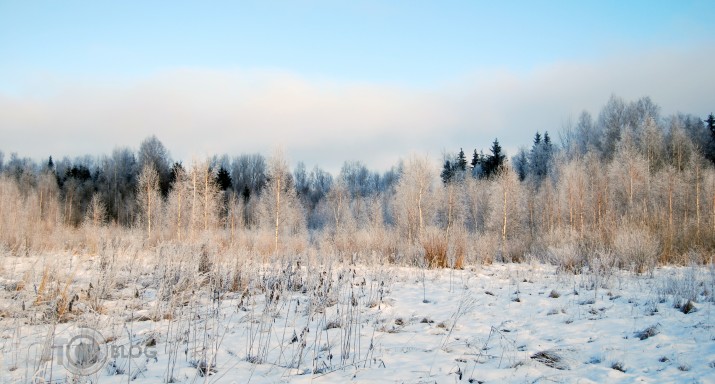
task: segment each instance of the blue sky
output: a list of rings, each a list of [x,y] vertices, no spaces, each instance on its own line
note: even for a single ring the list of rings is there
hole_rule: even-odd
[[[204,2],[154,1],[0,1],[0,129],[9,133],[0,150],[41,157],[50,152],[56,155],[106,154],[115,146],[136,146],[142,137],[156,133],[178,159],[215,153],[264,152],[279,140],[291,156],[337,168],[348,147],[360,142],[365,155],[352,158],[381,168],[410,151],[428,152],[435,157],[458,146],[486,148],[495,135],[510,148],[527,143],[535,130],[557,130],[564,121],[584,108],[596,112],[613,92],[627,98],[649,95],[668,112],[707,113],[713,104],[712,88],[715,76],[699,61],[713,61],[708,51],[715,45],[715,1],[259,1]],[[538,109],[535,126],[528,129],[510,125],[510,114],[520,110]],[[87,143],[73,146],[64,136],[86,134]],[[492,106],[480,114],[472,111],[471,103]],[[382,148],[386,137],[402,143],[391,148]],[[54,131],[45,142],[38,142],[36,134]],[[305,129],[315,142],[306,142],[300,131]],[[671,78],[676,74],[684,76],[681,86]],[[584,77],[599,80],[590,84]]]

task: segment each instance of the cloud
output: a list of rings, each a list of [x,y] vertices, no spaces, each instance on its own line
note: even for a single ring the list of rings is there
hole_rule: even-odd
[[[523,74],[497,69],[478,71],[426,89],[302,77],[288,72],[272,71],[177,69],[122,84],[96,85],[80,80],[62,85],[42,96],[0,94],[0,149],[36,158],[107,154],[116,146],[136,147],[147,135],[156,134],[176,160],[190,161],[192,157],[253,152],[269,154],[272,147],[284,146],[292,161],[304,160],[309,166],[318,164],[336,172],[344,160],[360,160],[372,167],[385,169],[411,152],[427,153],[437,160],[443,150],[455,151],[462,147],[468,152],[475,148],[487,150],[495,136],[511,154],[521,145],[528,145],[535,131],[549,130],[554,136],[567,118],[577,116],[583,108],[595,114],[613,92],[629,101],[647,95],[662,106],[664,114],[679,111],[705,115],[714,105],[712,90],[715,80],[709,65],[714,60],[711,51],[701,48],[630,54],[592,62],[570,62],[554,63]]]

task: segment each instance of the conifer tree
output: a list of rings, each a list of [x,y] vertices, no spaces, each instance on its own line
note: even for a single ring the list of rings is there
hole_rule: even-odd
[[[473,155],[470,165],[471,163],[471,167],[474,168],[481,162],[481,158],[479,154],[475,148]]]
[[[705,121],[706,124],[709,131],[711,135],[712,140],[715,141],[715,114],[714,116],[712,112]]]
[[[216,179],[216,184],[217,184],[221,191],[225,191],[232,187],[232,180],[230,175],[228,171],[222,166],[221,166],[217,174]]]
[[[444,184],[445,184],[449,183],[454,175],[454,168],[450,160],[446,158],[443,168],[442,173],[441,171],[440,176]]]
[[[486,159],[484,163],[484,176],[488,178],[494,175],[497,175],[500,169],[503,164],[506,157],[502,152],[502,148],[499,143],[497,138],[495,139],[490,149],[491,153]]]
[[[455,164],[458,169],[462,171],[466,171],[467,161],[465,155],[465,154],[462,148],[460,148],[457,159],[456,164]]]

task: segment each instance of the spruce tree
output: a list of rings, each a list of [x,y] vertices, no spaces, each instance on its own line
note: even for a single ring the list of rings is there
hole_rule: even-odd
[[[473,169],[478,165],[481,163],[481,158],[479,154],[475,148],[473,155],[473,157],[471,161],[471,166]]]
[[[552,158],[552,147],[550,138],[548,132],[544,132],[543,139],[538,131],[535,136],[533,145],[529,155],[529,173],[536,182],[540,181],[546,177],[548,173],[548,168]]]
[[[480,178],[484,177],[484,172],[486,156],[480,151],[479,153],[475,148],[473,155],[471,163],[471,169],[472,177],[476,178]]]
[[[715,116],[711,113],[705,121],[713,139],[714,141],[715,139]]]
[[[506,156],[502,153],[502,149],[497,139],[496,138],[490,149],[491,153],[487,158],[484,165],[484,176],[488,178],[494,175],[498,174],[499,171],[504,162]]]
[[[465,154],[462,148],[461,147],[457,157],[456,167],[460,170],[462,171],[466,171],[467,162]]]
[[[228,171],[222,166],[221,166],[217,174],[216,178],[216,182],[220,189],[220,190],[225,191],[230,188],[231,188],[232,184],[232,180],[230,175]]]
[[[516,156],[512,159],[514,166],[515,171],[518,175],[519,181],[524,181],[528,175],[529,163],[528,157],[524,149],[520,149]]]
[[[454,168],[451,163],[451,161],[447,159],[444,164],[442,172],[441,172],[440,176],[444,184],[448,184],[450,182],[454,175]]]

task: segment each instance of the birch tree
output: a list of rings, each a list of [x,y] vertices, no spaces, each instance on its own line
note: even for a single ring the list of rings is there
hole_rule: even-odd
[[[436,179],[436,171],[427,157],[412,156],[407,162],[404,167],[403,172],[397,185],[395,197],[396,200],[398,224],[406,238],[412,243],[419,238],[426,225],[430,222],[434,204],[433,191]]]
[[[142,170],[139,177],[137,191],[137,199],[141,212],[140,220],[147,232],[147,237],[151,239],[152,232],[156,227],[161,209],[161,201],[159,185],[159,176],[156,170],[152,164],[146,164]]]
[[[273,250],[276,254],[280,249],[282,234],[296,235],[305,229],[305,219],[294,188],[287,161],[281,150],[276,150],[268,161],[268,181],[260,199],[260,217],[263,228],[271,229],[273,236]]]

